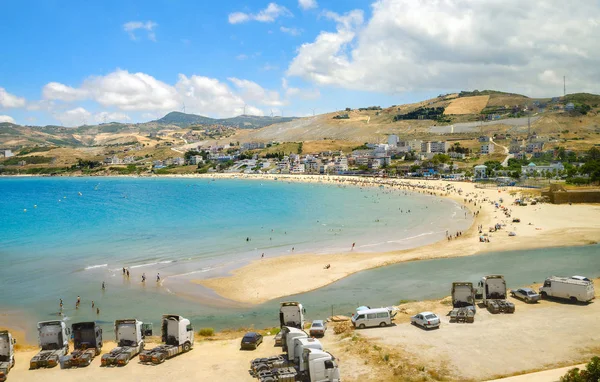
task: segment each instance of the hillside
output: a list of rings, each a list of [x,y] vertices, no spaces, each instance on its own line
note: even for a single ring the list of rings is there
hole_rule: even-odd
[[[262,116],[242,115],[231,118],[221,119],[215,119],[193,114],[187,114],[179,112],[170,112],[162,118],[156,121],[158,124],[165,125],[173,125],[184,128],[196,125],[220,125],[234,127],[242,129],[254,129],[264,127],[276,123],[287,122],[296,119],[296,117],[278,117]]]

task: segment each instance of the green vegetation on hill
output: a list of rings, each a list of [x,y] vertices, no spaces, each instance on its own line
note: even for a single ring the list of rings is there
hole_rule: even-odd
[[[424,119],[435,120],[439,120],[444,119],[444,114],[445,108],[443,107],[427,108],[429,107],[419,107],[417,109],[404,114],[399,114],[394,117],[394,121],[407,120],[417,120]]]
[[[49,163],[51,162],[53,158],[47,157],[38,156],[20,157],[15,157],[17,156],[6,159],[2,162],[0,162],[4,165],[18,165],[18,162],[23,161],[27,162],[25,163],[27,164],[40,164]]]
[[[194,125],[220,125],[245,129],[253,129],[271,125],[276,123],[287,122],[296,119],[296,117],[281,117],[259,116],[243,115],[231,118],[221,119],[215,119],[203,116],[178,112],[171,112],[155,122],[161,124],[169,124],[181,127],[188,127]]]
[[[573,94],[569,94],[564,97],[565,103],[572,102],[575,104],[583,104],[591,106],[596,107],[600,104],[600,95],[598,95],[587,93],[575,93]]]
[[[469,97],[473,96],[490,95],[500,95],[513,96],[526,97],[524,96],[519,94],[503,92],[494,90],[484,90],[480,91],[478,90],[474,90],[472,91],[462,91],[459,93],[459,97]]]

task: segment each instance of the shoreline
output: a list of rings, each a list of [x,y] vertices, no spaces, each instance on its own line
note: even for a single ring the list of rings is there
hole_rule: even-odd
[[[451,199],[466,207],[472,212],[479,212],[468,229],[459,237],[405,250],[371,253],[342,253],[326,255],[305,254],[291,255],[255,260],[249,264],[234,270],[227,276],[191,281],[210,289],[223,298],[244,303],[257,304],[283,297],[311,291],[321,288],[357,272],[408,261],[467,256],[489,252],[518,250],[594,244],[600,241],[600,224],[593,219],[594,213],[600,212],[600,207],[593,205],[563,205],[541,204],[523,207],[511,204],[518,195],[509,195],[515,190],[497,189],[477,189],[473,183],[452,181],[354,177],[344,176],[225,174],[224,174],[200,174],[190,176],[182,175],[173,177],[258,180],[270,180],[313,183],[324,183],[365,187],[391,187]],[[512,216],[521,218],[522,223],[512,223],[512,218],[508,218],[493,204],[503,197],[503,205],[512,211]],[[489,235],[490,243],[480,243],[478,226],[483,226],[483,234]],[[505,224],[505,229],[489,234],[488,229],[496,224]],[[508,237],[508,231],[516,231],[518,236]],[[331,269],[323,269],[324,264],[331,264]],[[289,280],[304,280],[300,283],[290,283]],[[259,279],[252,276],[260,273]]]

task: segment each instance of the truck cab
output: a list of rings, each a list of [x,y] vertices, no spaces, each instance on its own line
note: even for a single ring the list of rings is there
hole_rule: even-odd
[[[102,330],[96,322],[81,322],[72,324],[72,328],[74,347],[75,350],[95,349],[96,355],[100,354],[103,345],[102,334]]]
[[[476,312],[475,295],[475,290],[471,282],[454,282],[452,285],[451,295],[453,308],[450,313],[450,321],[459,322],[474,322],[474,317]]]
[[[340,372],[335,357],[329,353],[322,350],[314,349],[305,349],[302,355],[302,359],[304,368],[307,372],[309,382],[340,382]]]
[[[194,333],[193,328],[189,320],[177,315],[163,315],[162,320],[162,342],[168,345],[179,346],[184,346],[188,347],[188,351],[194,345]]]
[[[303,354],[306,349],[310,349],[323,350],[323,347],[320,341],[314,338],[295,338],[293,347],[289,347],[288,356],[288,360],[299,366],[300,371],[304,371],[303,363],[301,362],[301,358]]]
[[[293,353],[294,339],[297,338],[309,338],[308,334],[303,330],[293,327],[284,326],[281,331],[282,337],[282,349],[285,353],[289,353],[289,349],[291,346]]]
[[[59,358],[69,353],[69,345],[68,341],[71,333],[70,329],[66,326],[65,322],[56,320],[54,321],[45,321],[37,323],[38,335],[38,341],[41,351],[30,360],[30,369],[35,369],[41,367],[53,367],[57,366],[59,362]]]
[[[306,312],[301,303],[297,302],[281,302],[280,305],[280,315],[279,313],[281,327],[286,326],[302,329],[304,328],[305,320],[304,316]]]
[[[10,332],[4,330],[0,332],[0,382],[5,381],[9,372],[15,365],[14,350],[14,346],[16,343],[16,339],[13,338]]]
[[[481,294],[481,296],[483,303],[488,309],[492,313],[506,312],[507,313],[514,313],[515,307],[512,302],[507,301],[507,291],[506,282],[503,276],[499,275],[490,275],[482,277],[482,278],[478,285],[478,289]]]

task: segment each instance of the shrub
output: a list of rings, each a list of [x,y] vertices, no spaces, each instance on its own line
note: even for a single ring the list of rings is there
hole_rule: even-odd
[[[593,357],[587,365],[585,370],[580,370],[576,368],[570,370],[559,380],[562,382],[595,382],[600,381],[600,357]]]
[[[339,334],[346,333],[352,331],[353,327],[351,323],[347,321],[343,322],[339,322],[335,324],[333,330],[335,334]]]
[[[206,337],[210,337],[214,336],[214,332],[215,332],[213,328],[201,328],[198,333],[199,333],[200,336]]]

